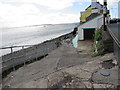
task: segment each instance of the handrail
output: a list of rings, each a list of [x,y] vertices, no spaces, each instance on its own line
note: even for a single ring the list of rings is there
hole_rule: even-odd
[[[14,46],[4,47],[0,48],[1,49],[13,48],[21,47],[25,47],[36,46],[34,45],[25,45],[21,46]]]
[[[120,48],[120,42],[114,34],[107,25],[108,31],[109,32],[111,36],[114,40],[118,47]]]

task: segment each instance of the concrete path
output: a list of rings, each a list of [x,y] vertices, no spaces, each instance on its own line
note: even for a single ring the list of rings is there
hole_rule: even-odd
[[[87,53],[83,51],[84,52],[78,52],[77,49],[73,48],[74,47],[70,44],[65,44],[65,42],[62,46],[55,50],[50,53],[49,54],[48,56],[41,60],[28,65],[21,68],[13,72],[9,75],[3,80],[3,87],[18,88],[59,88],[90,88],[109,87],[115,87],[115,85],[117,85],[116,81],[113,83],[108,81],[104,82],[104,81],[99,83],[99,80],[106,80],[103,78],[109,77],[109,80],[113,80],[114,82],[114,78],[117,77],[118,77],[116,72],[113,77],[112,73],[115,73],[115,70],[117,70],[117,66],[114,67],[106,71],[111,71],[110,74],[111,74],[110,76],[106,76],[101,78],[101,75],[97,76],[96,74],[100,74],[95,72],[101,69],[104,70],[105,70],[102,66],[102,64],[101,64],[103,61],[113,59],[114,62],[116,62],[114,58],[113,54],[107,54],[104,56],[92,57]]]

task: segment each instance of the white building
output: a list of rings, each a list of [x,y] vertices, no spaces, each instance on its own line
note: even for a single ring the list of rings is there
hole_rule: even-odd
[[[103,24],[103,13],[100,13],[102,9],[103,10],[105,9],[102,7],[105,7],[98,2],[96,1],[98,0],[92,0],[92,2],[90,6],[87,8],[95,8],[93,9],[92,9],[92,13],[88,16],[86,18],[86,22],[83,23],[79,25],[78,30],[78,40],[94,39],[93,38],[95,30],[99,29]],[[105,21],[106,23],[109,22],[110,18],[110,16],[107,9],[107,13],[106,11],[107,15],[107,18],[106,16]],[[84,12],[80,13],[82,14],[86,13]],[[94,15],[97,14],[99,15]]]

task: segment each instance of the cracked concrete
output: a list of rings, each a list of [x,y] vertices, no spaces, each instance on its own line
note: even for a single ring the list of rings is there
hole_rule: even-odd
[[[114,61],[112,62],[116,62],[115,61],[113,53],[107,54],[103,55],[105,56],[92,57],[89,55],[90,53],[90,49],[88,49],[88,51],[89,53],[85,54],[86,52],[87,51],[80,52],[78,53],[77,49],[73,48],[74,47],[70,44],[68,45],[64,44],[57,49],[51,52],[48,56],[41,60],[28,65],[21,68],[13,72],[3,79],[3,87],[16,88],[48,88],[52,87],[69,88],[96,88],[111,87],[115,87],[117,84],[117,80],[116,82],[118,76],[117,71],[117,64],[116,66],[112,68],[107,70],[102,67],[102,62],[106,60],[113,59]],[[101,70],[110,71],[111,76],[107,77],[102,77],[99,73]],[[84,56],[87,55],[86,57]],[[110,83],[113,82],[115,83]],[[85,48],[85,45],[84,46]]]

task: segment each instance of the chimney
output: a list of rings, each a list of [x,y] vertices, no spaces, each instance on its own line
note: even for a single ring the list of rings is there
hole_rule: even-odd
[[[105,12],[107,12],[107,0],[104,0],[103,3]]]
[[[107,6],[107,0],[104,0],[103,5]]]

